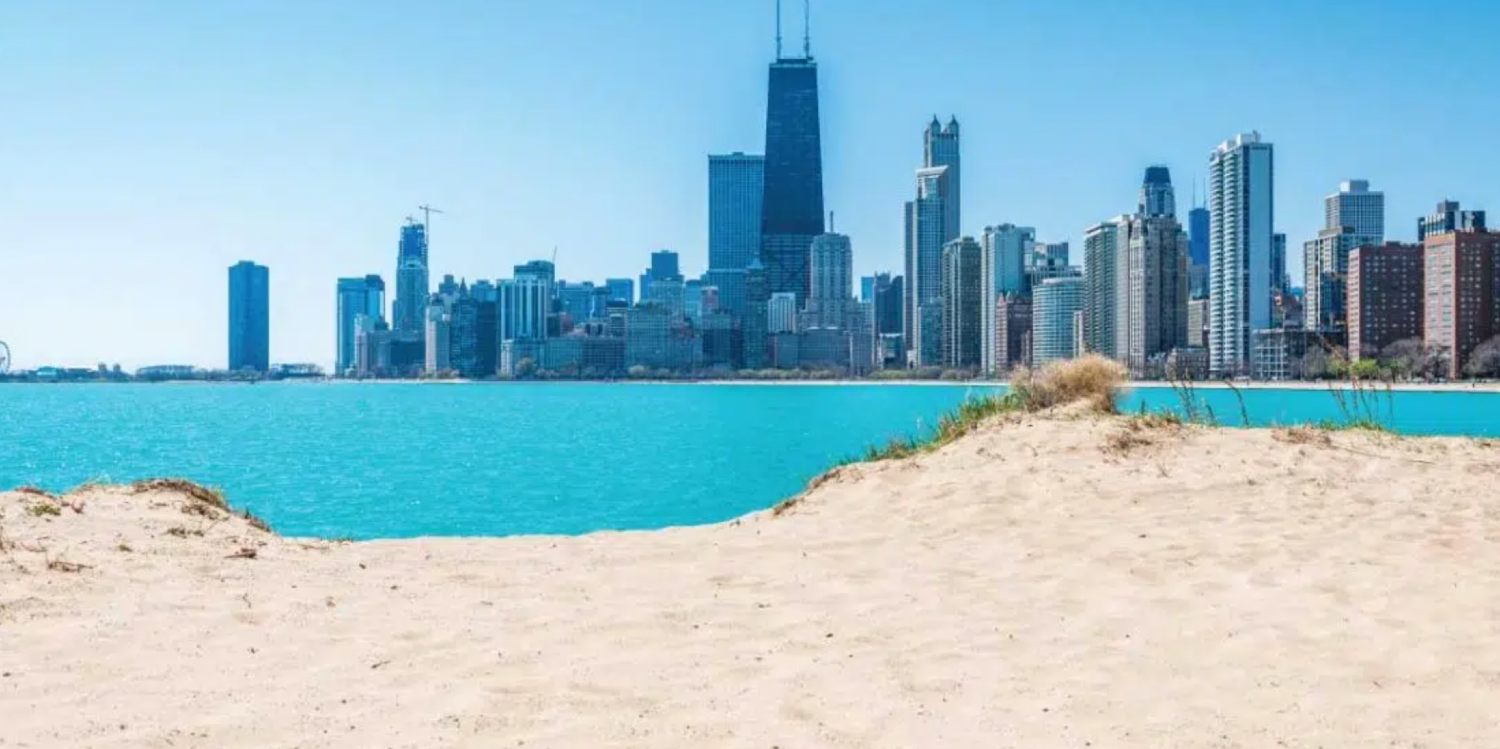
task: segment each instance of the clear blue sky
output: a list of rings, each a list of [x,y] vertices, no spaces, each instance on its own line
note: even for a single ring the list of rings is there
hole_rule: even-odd
[[[247,258],[272,268],[272,360],[332,363],[335,278],[378,271],[391,283],[399,224],[424,201],[449,211],[433,221],[433,270],[471,278],[507,276],[513,264],[559,251],[560,276],[574,281],[640,273],[654,248],[678,249],[689,273],[706,262],[706,154],[763,149],[766,65],[772,56],[772,0],[211,0],[6,0],[0,10],[0,337],[11,344],[19,366],[176,363],[225,365],[226,267]],[[1214,145],[1237,132],[1256,129],[1276,145],[1277,228],[1290,236],[1293,278],[1300,278],[1301,245],[1321,224],[1321,198],[1345,178],[1367,178],[1387,194],[1389,237],[1409,240],[1417,218],[1445,196],[1490,209],[1499,190],[1500,47],[1472,35],[1500,24],[1500,3],[1456,0],[1437,8],[1422,0],[1267,0],[1249,5],[1196,0],[814,0],[813,48],[821,63],[826,200],[854,242],[857,273],[900,268],[901,204],[912,193],[924,125],[933,114],[957,114],[964,128],[964,231],[1003,221],[1036,226],[1042,239],[1079,242],[1087,224],[1132,209],[1144,166],[1169,164],[1184,211]],[[800,36],[800,2],[788,0],[788,37]]]

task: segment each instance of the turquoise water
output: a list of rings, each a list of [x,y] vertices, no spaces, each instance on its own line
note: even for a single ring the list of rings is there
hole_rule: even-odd
[[[800,490],[810,478],[870,444],[930,427],[939,415],[985,387],[880,386],[688,386],[581,384],[497,384],[493,385],[333,384],[185,385],[0,385],[0,488],[29,484],[62,491],[89,480],[121,482],[153,476],[183,476],[224,489],[233,505],[251,508],[284,534],[358,539],[448,535],[481,536],[655,528],[722,521],[772,505]],[[1500,394],[1396,392],[1384,417],[1404,433],[1500,436]],[[1248,391],[1243,395],[1253,423],[1293,423],[1340,418],[1338,406],[1326,392]],[[1202,391],[1223,423],[1240,423],[1240,406],[1228,391]],[[1171,390],[1128,393],[1124,408],[1171,407],[1178,403]]]

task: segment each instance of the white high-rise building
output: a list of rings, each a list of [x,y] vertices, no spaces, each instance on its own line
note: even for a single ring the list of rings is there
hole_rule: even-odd
[[[1075,314],[1083,310],[1085,281],[1080,277],[1048,278],[1033,290],[1032,321],[1032,359],[1034,366],[1040,367],[1053,361],[1073,358],[1077,353],[1075,349]]]
[[[999,298],[1008,295],[1029,295],[1027,272],[1033,262],[1036,251],[1036,232],[1034,228],[1003,224],[998,226],[986,227],[980,241],[980,275],[985,284],[982,290],[981,309],[993,310]],[[998,323],[995,314],[982,314],[981,329],[981,372],[995,375],[997,368],[996,360]]]
[[[1274,216],[1273,197],[1273,148],[1256,132],[1242,134],[1219,145],[1210,156],[1208,188],[1210,217],[1210,374],[1216,377],[1231,376],[1247,371],[1251,362],[1251,338],[1253,331],[1272,327],[1272,256]]]
[[[709,213],[708,266],[710,270],[744,271],[760,255],[762,212],[764,193],[765,160],[764,156],[738,153],[709,156]]]
[[[808,308],[809,316],[818,327],[843,328],[848,324],[847,317],[852,310],[853,271],[852,244],[848,236],[831,232],[819,236],[813,240],[810,252],[811,275]]]
[[[435,297],[425,315],[425,372],[436,373],[451,369],[451,315],[446,306]]]
[[[795,292],[776,292],[771,294],[767,307],[767,332],[772,334],[781,333],[796,333],[796,323],[797,313]]]
[[[1129,238],[1129,216],[1122,215],[1088,228],[1085,233],[1085,263],[1084,337],[1088,352],[1114,358],[1123,358],[1124,354],[1118,350],[1117,319],[1121,289],[1128,277],[1125,272]]]

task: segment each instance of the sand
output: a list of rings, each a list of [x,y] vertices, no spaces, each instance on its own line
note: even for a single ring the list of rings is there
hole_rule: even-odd
[[[1500,445],[1463,440],[1406,440],[1357,434],[1155,429],[1130,431],[1124,421],[1027,420],[988,427],[929,456],[842,468],[782,514],[763,513],[720,526],[582,537],[344,543],[285,539],[261,532],[174,492],[97,487],[70,495],[56,517],[27,510],[52,499],[0,494],[0,747],[695,747],[1425,747],[1497,747],[1500,732]]]

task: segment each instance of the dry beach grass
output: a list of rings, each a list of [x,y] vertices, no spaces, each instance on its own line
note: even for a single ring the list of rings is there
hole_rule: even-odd
[[[181,485],[94,486],[66,496],[0,494],[0,747],[882,747],[1473,747],[1500,746],[1500,493],[1500,447],[1466,439],[1403,439],[1362,431],[1216,430],[1162,418],[1074,412],[993,414],[945,444],[897,458],[845,466],[824,477],[794,505],[716,526],[566,538],[448,539],[346,543],[281,538],[230,512],[214,494]]]

